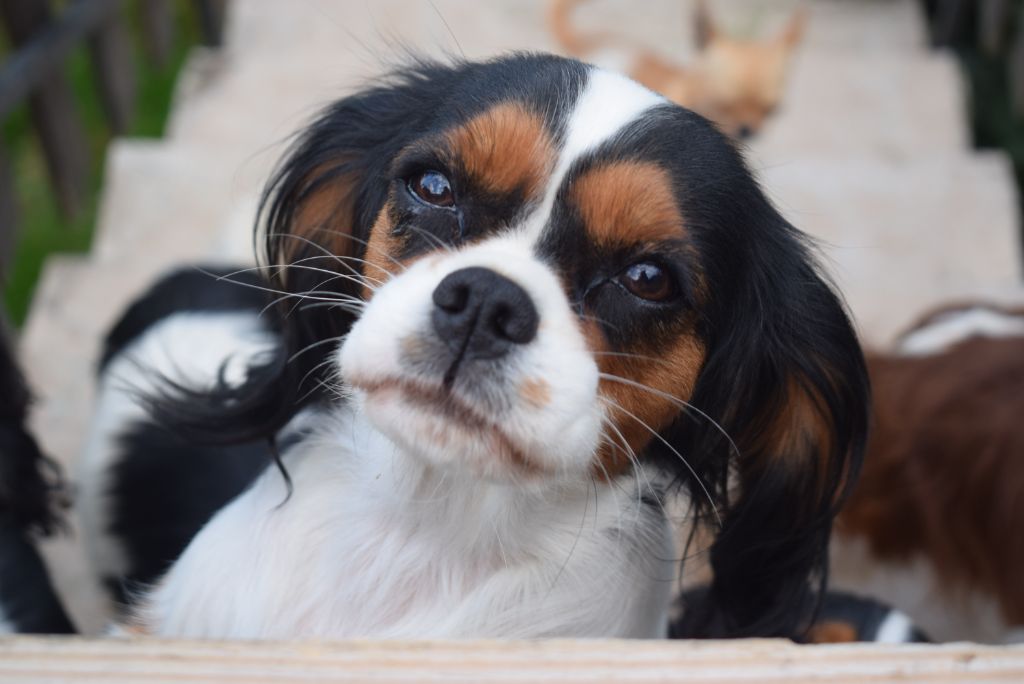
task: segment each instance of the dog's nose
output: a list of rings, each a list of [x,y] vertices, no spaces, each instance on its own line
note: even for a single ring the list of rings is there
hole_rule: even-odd
[[[539,317],[535,305],[524,289],[509,279],[487,268],[472,267],[456,271],[445,277],[435,289],[432,296],[435,307],[432,313],[432,322],[437,334],[460,356],[460,360],[498,358],[509,352],[514,346],[528,343],[534,339],[539,325]]]
[[[737,131],[737,135],[739,139],[744,140],[748,139],[754,135],[754,129],[750,125],[744,124],[739,127]]]

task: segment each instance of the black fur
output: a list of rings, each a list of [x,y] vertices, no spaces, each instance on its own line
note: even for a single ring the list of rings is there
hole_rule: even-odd
[[[115,461],[110,474],[111,525],[108,531],[119,540],[129,564],[124,576],[103,578],[115,599],[124,605],[131,602],[132,594],[158,579],[178,557],[188,543],[219,509],[244,490],[270,463],[271,455],[265,442],[252,442],[230,446],[209,447],[188,443],[168,429],[150,422],[132,424],[121,437],[119,446],[123,456]]]
[[[804,619],[815,624],[838,623],[849,626],[854,633],[856,641],[869,642],[876,642],[880,635],[880,630],[887,618],[895,612],[893,608],[872,599],[834,590],[828,590],[819,607],[809,603],[804,605]],[[709,587],[699,587],[685,592],[679,600],[682,606],[707,604],[710,600]],[[917,627],[911,626],[905,637],[905,643],[929,643],[930,639]],[[680,622],[674,622],[670,627],[670,636],[681,636],[684,632]]]
[[[867,426],[869,391],[862,355],[842,303],[818,270],[807,240],[770,205],[735,149],[711,124],[693,113],[667,105],[649,113],[572,172],[606,158],[639,158],[657,163],[671,174],[686,224],[688,244],[656,246],[681,283],[684,295],[670,306],[654,306],[639,311],[616,302],[614,289],[588,298],[596,270],[609,255],[589,255],[569,215],[554,217],[540,251],[559,269],[580,306],[603,306],[601,318],[618,318],[614,327],[653,341],[692,325],[706,345],[707,357],[691,401],[732,436],[699,415],[684,411],[662,435],[696,467],[700,482],[656,439],[643,457],[658,462],[689,491],[698,518],[713,521],[715,508],[723,522],[710,553],[715,579],[705,600],[691,605],[677,632],[686,637],[801,636],[824,587],[831,520],[858,472]],[[398,178],[392,165],[400,151],[498,101],[519,100],[545,116],[556,141],[561,133],[561,117],[585,85],[586,72],[577,62],[551,57],[520,55],[483,64],[421,64],[400,73],[386,83],[346,98],[327,109],[300,138],[269,185],[263,203],[262,257],[270,264],[320,259],[317,266],[347,273],[317,245],[296,242],[292,236],[306,202],[330,183],[347,187],[351,202],[337,209],[323,232],[351,235],[349,256],[363,259],[370,229]],[[330,370],[320,365],[329,348],[324,345],[299,354],[313,343],[346,334],[354,316],[329,308],[296,308],[287,300],[281,310],[283,343],[279,354],[254,370],[245,386],[158,404],[158,416],[189,439],[208,444],[233,444],[273,437],[305,404],[331,401],[329,394],[309,389]],[[323,273],[271,267],[271,287],[298,295],[321,289],[358,298],[359,286],[344,278],[325,283]],[[793,414],[824,425],[825,443],[818,442],[812,426],[782,424],[798,402],[807,409]],[[695,295],[698,280],[708,285],[703,300]],[[624,344],[626,340],[610,329],[608,339]],[[729,489],[732,474],[739,488]]]
[[[30,538],[19,525],[5,515],[0,515],[0,616],[19,633],[54,634],[69,634],[75,631],[50,582],[48,571]]]
[[[884,622],[894,612],[893,608],[872,599],[830,589],[826,595],[819,612],[818,623],[837,622],[850,625],[856,633],[859,641],[877,641]],[[932,643],[931,639],[918,627],[911,625],[905,637],[904,643]]]
[[[67,501],[57,465],[42,454],[34,438],[28,431],[26,423],[30,396],[3,331],[0,329],[0,619],[6,620],[17,632],[70,633],[73,628],[50,583],[47,571],[33,543],[33,538],[54,533],[61,525],[60,510]]]
[[[265,439],[217,447],[190,442],[159,422],[146,420],[127,425],[119,439],[119,451],[108,474],[111,524],[108,532],[119,540],[128,565],[122,575],[103,578],[117,602],[130,603],[133,593],[158,579],[213,514],[247,487],[271,461],[274,454]],[[267,283],[256,271],[220,266],[185,268],[167,274],[132,304],[106,336],[100,371],[158,322],[180,313],[215,312],[260,314],[271,301]],[[272,330],[276,319],[272,312],[262,318]]]
[[[715,507],[723,522],[710,551],[715,580],[703,603],[693,602],[679,629],[688,637],[799,636],[808,626],[805,613],[793,607],[811,604],[825,585],[827,546],[833,517],[859,470],[867,431],[869,388],[862,354],[841,300],[818,270],[808,239],[785,220],[764,196],[733,144],[697,114],[666,105],[635,123],[578,164],[576,175],[597,163],[618,160],[647,160],[670,172],[686,229],[687,242],[644,247],[646,255],[655,251],[681,284],[682,295],[666,304],[636,307],[618,287],[591,288],[635,259],[633,254],[596,253],[570,211],[550,224],[541,251],[569,277],[571,294],[604,324],[606,337],[627,349],[650,355],[692,325],[708,350],[691,402],[725,428],[720,430],[698,414],[684,411],[663,434],[672,449],[655,439],[644,458],[658,461],[688,488],[697,518],[712,522]],[[818,445],[809,434],[785,453],[783,445],[765,439],[766,433],[808,430],[804,425],[783,426],[778,423],[795,399],[815,407],[832,440]],[[684,453],[713,497],[711,502],[675,453]],[[735,474],[740,485],[737,497],[729,496],[729,474]],[[707,293],[697,294],[697,278],[707,283]]]
[[[133,302],[106,336],[99,366],[101,372],[113,358],[156,323],[175,313],[185,311],[201,311],[210,312],[252,309],[259,310],[266,306],[270,300],[266,291],[267,283],[256,271],[207,265],[206,267],[184,268],[167,274],[161,280]]]

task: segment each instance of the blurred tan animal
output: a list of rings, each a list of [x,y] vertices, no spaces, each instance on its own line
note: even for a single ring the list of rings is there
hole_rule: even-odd
[[[585,0],[554,0],[550,6],[549,19],[551,30],[565,51],[578,58],[595,61],[613,51],[626,53],[625,65],[620,70],[635,80],[682,106],[692,109],[717,123],[727,133],[738,138],[746,138],[758,132],[779,104],[791,55],[801,39],[807,19],[806,9],[797,9],[777,36],[763,40],[740,39],[726,35],[716,26],[705,1],[696,2],[695,20],[697,56],[692,64],[685,66],[666,59],[649,48],[635,44],[627,38],[607,33],[582,34],[574,28],[572,17],[574,11]]]

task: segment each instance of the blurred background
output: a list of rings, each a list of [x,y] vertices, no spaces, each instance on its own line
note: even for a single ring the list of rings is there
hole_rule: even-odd
[[[439,57],[482,58],[510,50],[573,51],[558,35],[548,0],[384,0],[372,3],[361,0],[0,0],[0,266],[5,324],[18,329],[23,363],[38,398],[33,423],[46,450],[71,469],[90,414],[92,369],[101,335],[128,300],[156,275],[178,261],[251,261],[251,229],[260,188],[289,138],[321,105],[352,91],[412,52]],[[1021,181],[1024,176],[1024,0],[719,0],[706,3],[718,35],[761,44],[780,39],[803,10],[784,65],[780,91],[752,136],[743,139],[750,165],[790,221],[819,240],[830,270],[849,302],[866,345],[883,350],[911,322],[939,303],[977,298],[1021,303]],[[691,0],[590,1],[571,9],[571,30],[607,37],[584,58],[629,72],[641,57],[684,71],[696,65],[703,28]],[[95,630],[105,618],[86,590],[80,550],[64,537],[46,548],[59,585],[81,627]],[[709,105],[708,116],[729,112]]]

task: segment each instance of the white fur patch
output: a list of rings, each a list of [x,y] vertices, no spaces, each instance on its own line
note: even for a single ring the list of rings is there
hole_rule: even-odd
[[[891,610],[879,627],[875,637],[874,641],[878,643],[906,643],[910,641],[913,634],[914,627],[911,621],[907,615],[899,611]]]
[[[245,366],[254,356],[270,347],[272,340],[253,313],[222,313],[191,312],[173,315],[154,325],[112,360],[100,377],[93,423],[84,448],[76,463],[77,494],[75,499],[86,547],[95,571],[102,577],[123,575],[128,569],[124,552],[116,538],[109,534],[109,472],[116,464],[113,459],[123,453],[117,443],[121,433],[133,423],[145,419],[147,414],[138,397],[155,391],[163,377],[199,387],[212,386],[222,365],[226,362],[226,380],[237,383],[243,379]]]
[[[530,242],[536,242],[547,223],[559,189],[574,162],[612,138],[628,124],[639,119],[644,112],[666,102],[664,98],[620,74],[595,68],[590,71],[588,83],[575,107],[566,127],[566,137],[544,198],[538,209],[524,227]]]
[[[287,504],[281,475],[269,469],[254,486],[215,516],[151,595],[139,618],[156,635],[196,638],[424,638],[479,637],[524,638],[554,636],[656,637],[664,635],[675,570],[669,528],[658,512],[639,503],[634,493],[610,486],[555,489],[530,493],[515,487],[489,484],[448,471],[442,472],[404,457],[384,438],[355,415],[340,416],[331,430],[294,448],[285,459],[296,489]]]
[[[905,356],[923,356],[939,354],[947,351],[961,342],[974,337],[1003,338],[1024,336],[1024,315],[1016,315],[996,310],[977,307],[949,313],[941,316],[935,321],[906,335],[898,344],[898,352]]]

